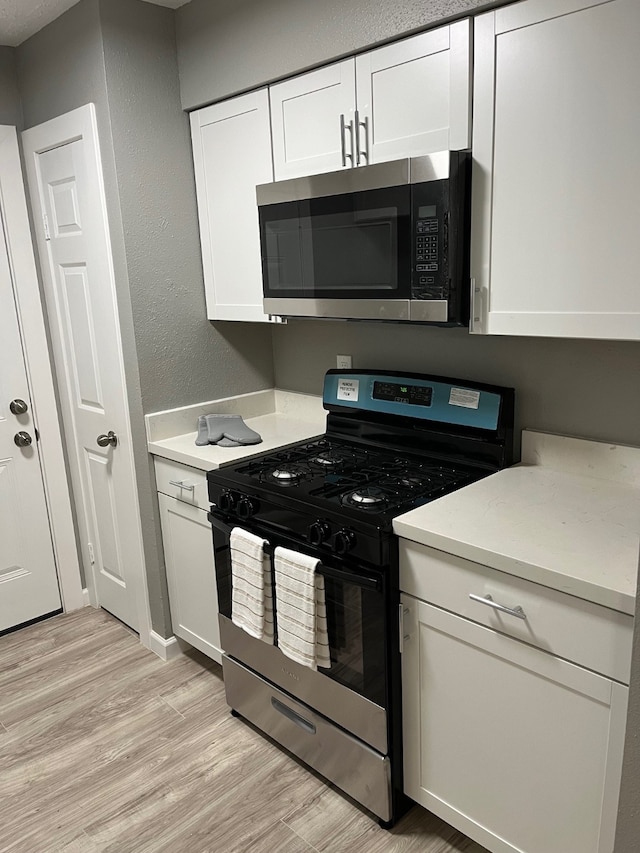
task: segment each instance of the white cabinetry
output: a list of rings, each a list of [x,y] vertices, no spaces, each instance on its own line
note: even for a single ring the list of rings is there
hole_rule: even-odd
[[[222,654],[218,620],[218,607],[212,529],[207,517],[208,503],[206,479],[204,472],[156,457],[155,468],[159,494],[160,516],[173,631],[176,635],[220,663]]]
[[[640,133],[640,116],[632,82],[640,78],[640,4],[635,0],[527,0],[485,14],[475,19],[474,45],[473,214],[472,276],[475,280],[472,331],[478,333],[620,339],[640,339],[640,288],[636,285],[640,259],[640,242],[637,238],[640,190],[640,170],[637,166],[637,140]]]
[[[262,303],[262,274],[255,186],[273,180],[268,94],[266,88],[196,111],[190,115],[203,265],[208,318],[214,320],[268,321],[270,317],[264,313]]]
[[[275,176],[277,180],[385,161],[442,150],[467,148],[470,141],[470,21],[464,20],[389,45],[308,73],[270,87]]]
[[[404,791],[418,802],[495,853],[612,853],[620,779],[628,688],[613,677],[628,674],[633,618],[520,580],[491,569],[401,539],[401,578],[403,618]],[[483,598],[492,594],[493,601],[512,610],[521,606],[527,618],[523,620],[468,596]],[[574,663],[576,649],[584,666]]]

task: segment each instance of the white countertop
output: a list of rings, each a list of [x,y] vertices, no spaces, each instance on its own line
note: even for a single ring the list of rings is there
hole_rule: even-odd
[[[282,391],[277,389],[204,403],[190,407],[151,414],[146,417],[149,453],[205,471],[213,469],[303,440],[324,434],[326,425],[326,412],[322,407],[322,398]],[[240,414],[248,426],[259,433],[263,440],[260,444],[229,448],[212,445],[197,447],[195,443],[198,415],[212,412]]]
[[[632,615],[634,611],[640,546],[640,449],[523,431],[523,463],[506,469],[396,518],[393,527],[399,536]]]

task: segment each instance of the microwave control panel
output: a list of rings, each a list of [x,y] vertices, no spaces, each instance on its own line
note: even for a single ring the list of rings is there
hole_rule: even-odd
[[[469,151],[450,151],[449,177],[419,182],[412,185],[411,202],[412,242],[411,300],[438,300],[447,303],[447,314],[451,322],[463,325],[468,321],[469,303],[470,174],[471,158]]]
[[[413,187],[413,202],[412,290],[412,299],[444,300],[448,298],[447,223],[448,180],[437,180],[422,184],[418,184]]]

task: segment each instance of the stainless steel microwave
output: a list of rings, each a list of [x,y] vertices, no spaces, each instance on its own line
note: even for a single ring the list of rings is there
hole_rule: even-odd
[[[450,151],[257,186],[265,312],[281,316],[422,322],[443,325],[467,325],[469,318],[470,151]]]

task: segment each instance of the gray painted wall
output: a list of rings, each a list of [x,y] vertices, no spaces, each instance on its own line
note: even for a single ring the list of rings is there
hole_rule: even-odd
[[[144,412],[154,411],[272,386],[273,381],[270,328],[262,325],[211,324],[206,318],[188,117],[180,106],[173,11],[133,0],[99,0],[112,135],[127,262],[132,311]]]
[[[22,126],[22,113],[18,91],[15,64],[15,51],[13,47],[0,46],[0,124],[16,126],[20,130]]]
[[[463,329],[442,329],[408,325],[299,320],[274,328],[274,362],[278,387],[309,393],[320,393],[324,372],[336,364],[336,354],[352,354],[355,367],[405,370],[446,375],[512,386],[516,389],[516,432],[525,427],[552,432],[636,445],[640,444],[640,395],[628,391],[636,385],[640,369],[640,344],[633,342],[610,342],[469,335]]]
[[[385,3],[378,0],[304,0],[192,0],[176,12],[181,97],[183,107],[188,110],[228,96],[362,50],[442,21],[501,4],[504,0],[394,0]]]

